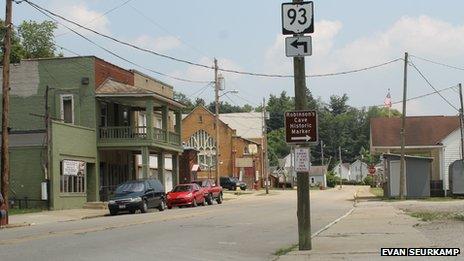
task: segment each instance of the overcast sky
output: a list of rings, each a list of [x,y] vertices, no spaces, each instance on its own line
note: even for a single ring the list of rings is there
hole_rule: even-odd
[[[104,16],[106,12],[128,0],[32,0],[37,4],[111,36],[169,55],[205,64],[212,64],[212,58],[216,57],[223,68],[266,73],[292,74],[292,59],[285,57],[281,27],[280,0],[236,0],[232,1],[196,0],[163,1],[159,0],[133,0]],[[399,0],[395,1],[371,0],[324,0],[315,2],[315,32],[313,36],[313,56],[306,59],[307,74],[329,73],[360,68],[403,57],[405,51],[417,56],[464,68],[464,23],[462,19],[464,1],[454,0]],[[357,107],[382,104],[389,87],[394,101],[402,99],[403,65],[400,61],[380,68],[349,75],[309,79],[308,85],[314,96],[327,100],[330,95],[347,93],[350,98],[349,104]],[[117,53],[143,66],[174,76],[203,81],[213,81],[213,72],[164,59],[125,47],[86,32],[85,35]],[[292,79],[266,79],[255,77],[226,74],[226,89],[239,89],[239,96],[230,94],[226,101],[242,105],[248,101],[255,105],[271,93],[277,94],[284,90],[292,96],[294,87]],[[103,51],[61,27],[56,33],[56,43],[82,55],[95,55],[128,69],[135,67]],[[435,65],[413,58],[413,61],[436,88],[443,88],[454,85],[464,80],[462,71]],[[408,115],[452,115],[458,113],[437,95],[408,102]],[[409,97],[416,96],[433,91],[411,66],[409,72]],[[24,3],[14,6],[14,23],[19,24],[23,19],[44,20],[44,16]],[[144,71],[149,74],[173,85],[175,89],[189,95],[203,88],[205,84],[184,83]],[[458,95],[453,89],[442,93],[456,108],[459,103]],[[208,88],[200,96],[207,101],[212,101],[213,88]],[[74,56],[67,51],[63,51],[66,56]]]

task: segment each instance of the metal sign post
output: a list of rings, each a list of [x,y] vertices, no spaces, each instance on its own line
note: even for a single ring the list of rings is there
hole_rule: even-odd
[[[295,106],[296,112],[287,112],[286,115],[290,119],[286,119],[287,143],[306,144],[295,149],[300,151],[298,158],[299,171],[297,173],[297,212],[298,224],[299,250],[311,250],[312,246],[311,241],[310,206],[309,175],[310,159],[309,160],[310,150],[308,144],[315,139],[317,142],[317,115],[310,112],[301,112],[307,110],[305,63],[304,56],[311,54],[311,46],[308,38],[304,38],[303,34],[314,32],[313,2],[304,2],[301,0],[293,0],[293,3],[286,3],[282,4],[282,31],[284,35],[293,34],[293,38],[287,40],[289,46],[287,46],[287,56],[293,56],[294,73]],[[314,122],[310,120],[310,116],[316,120]],[[297,159],[296,153],[294,158]],[[304,115],[300,116],[300,112]],[[301,117],[302,121],[298,121]]]

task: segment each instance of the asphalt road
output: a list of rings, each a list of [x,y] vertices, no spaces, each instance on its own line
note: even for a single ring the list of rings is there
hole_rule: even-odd
[[[26,227],[0,230],[0,261],[17,260],[177,260],[271,260],[276,250],[296,243],[298,239],[296,213],[296,191],[278,191],[269,196],[251,195],[224,202],[222,205],[167,210],[163,212],[154,211],[144,214],[110,216],[79,221],[55,223]],[[311,195],[312,229],[313,233],[352,209],[354,188],[346,187],[342,190],[313,191]]]

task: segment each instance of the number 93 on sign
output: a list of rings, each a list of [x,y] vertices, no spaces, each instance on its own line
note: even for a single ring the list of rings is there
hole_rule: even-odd
[[[313,4],[312,0],[307,2],[293,3],[282,3],[282,31],[284,35],[297,34],[314,33],[314,25]]]

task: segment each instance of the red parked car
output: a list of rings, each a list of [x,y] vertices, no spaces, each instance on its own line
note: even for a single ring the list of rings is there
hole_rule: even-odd
[[[205,199],[203,190],[195,183],[191,183],[189,184],[180,184],[174,187],[174,188],[171,192],[167,193],[167,202],[168,210],[175,206],[190,206],[195,207],[198,205],[205,205]]]
[[[216,183],[212,180],[209,179],[205,180],[201,180],[193,181],[193,183],[195,183],[199,185],[203,190],[205,199],[208,204],[208,205],[212,205],[215,200],[218,204],[222,204],[223,198],[223,196],[222,187],[215,184]]]

